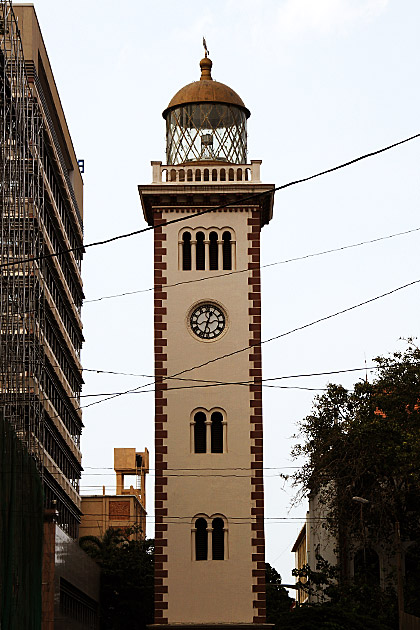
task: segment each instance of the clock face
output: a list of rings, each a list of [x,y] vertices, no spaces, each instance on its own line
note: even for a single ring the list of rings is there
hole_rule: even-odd
[[[226,319],[225,315],[220,307],[211,303],[204,303],[195,308],[192,312],[190,318],[190,323],[191,329],[195,335],[202,339],[210,340],[216,338],[224,331],[226,324]]]

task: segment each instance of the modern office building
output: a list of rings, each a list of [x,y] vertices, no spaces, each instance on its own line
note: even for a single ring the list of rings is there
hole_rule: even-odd
[[[260,182],[260,160],[247,162],[247,120],[250,114],[239,95],[226,85],[211,79],[212,63],[207,54],[200,63],[201,79],[178,90],[163,113],[166,124],[167,149],[166,164],[152,162],[153,183],[138,187],[145,220],[154,227],[155,417],[155,620],[156,626],[265,628],[265,577],[261,332],[260,231],[272,218],[274,185]]]
[[[12,5],[8,0],[0,0],[0,176],[1,180],[0,197],[1,210],[0,227],[0,403],[5,417],[36,461],[43,482],[45,507],[58,511],[57,522],[61,529],[73,539],[77,536],[81,511],[79,488],[81,469],[80,437],[82,428],[80,397],[82,381],[80,354],[83,339],[80,313],[83,295],[81,273],[83,230],[83,184],[76,156],[34,7],[29,4]]]

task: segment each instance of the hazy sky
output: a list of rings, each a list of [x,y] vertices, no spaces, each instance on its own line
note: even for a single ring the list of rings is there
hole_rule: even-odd
[[[312,174],[420,132],[419,43],[420,3],[416,0],[228,0],[168,2],[89,0],[35,0],[35,6],[78,158],[85,160],[85,239],[87,243],[145,227],[136,185],[151,182],[150,160],[165,160],[165,129],[161,113],[177,90],[198,77],[204,34],[213,62],[213,77],[236,90],[252,113],[249,123],[249,159],[262,159],[262,181],[278,185]],[[273,221],[262,231],[262,264],[274,263],[420,227],[419,208],[419,139],[388,152],[276,194]],[[419,279],[419,232],[368,245],[263,269],[263,340],[272,337]],[[86,301],[83,312],[85,342],[82,357],[84,368],[153,376],[152,292],[90,302],[100,297],[152,288],[152,232],[86,251],[83,268]],[[373,357],[405,347],[400,338],[419,333],[419,284],[363,307],[263,345],[264,378],[371,366]],[[290,550],[303,522],[306,505],[290,510],[294,490],[278,474],[294,472],[290,455],[297,421],[309,413],[315,391],[264,387],[267,559],[289,583],[294,560]],[[104,483],[113,491],[113,447],[153,448],[153,396],[152,392],[123,396],[87,408],[84,413],[82,493],[101,492]],[[86,373],[83,395],[124,391],[147,382],[147,378]],[[350,388],[364,372],[332,376],[298,378],[269,383],[292,387],[324,388],[327,382],[341,382]],[[148,512],[153,515],[153,462],[148,480]],[[98,398],[82,398],[85,405]],[[153,535],[152,517],[148,534]]]

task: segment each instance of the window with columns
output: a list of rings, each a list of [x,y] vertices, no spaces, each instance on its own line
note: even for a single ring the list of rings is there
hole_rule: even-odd
[[[221,560],[227,559],[228,555],[228,534],[227,519],[222,515],[214,515],[210,517],[204,514],[194,517],[192,529],[192,558],[194,561]]]
[[[200,409],[193,412],[190,424],[190,430],[191,452],[196,453],[222,453],[227,452],[227,426],[226,415],[224,411],[220,409],[215,409],[209,410]]]
[[[201,228],[195,229],[183,229],[179,235],[179,269],[185,271],[204,271],[233,270],[236,266],[236,242],[233,230],[229,228],[218,229],[214,228],[207,229]]]

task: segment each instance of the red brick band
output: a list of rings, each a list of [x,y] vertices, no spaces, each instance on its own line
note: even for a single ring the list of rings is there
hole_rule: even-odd
[[[166,333],[167,327],[166,317],[167,313],[166,305],[167,293],[163,288],[167,280],[164,276],[167,266],[165,259],[167,251],[165,246],[166,236],[161,226],[167,222],[162,219],[162,213],[155,213],[154,245],[154,260],[155,272],[154,295],[154,333],[155,355],[155,514],[155,623],[168,624],[167,612],[168,604],[164,599],[168,591],[167,581],[168,573],[166,568],[167,558],[166,550],[168,542],[166,536],[168,525],[162,522],[167,513],[166,503],[167,499],[166,487],[168,482],[165,473],[167,466],[166,458],[167,450],[165,443],[167,435],[166,427],[167,419],[166,409],[167,401],[166,397],[167,383],[163,380],[167,375],[166,363],[167,359],[166,349],[167,343]]]
[[[250,260],[248,266],[249,272],[248,285],[249,313],[251,320],[249,327],[249,345],[253,347],[249,354],[249,375],[253,382],[250,386],[250,404],[251,408],[250,425],[251,453],[252,457],[251,468],[253,472],[251,479],[251,499],[253,503],[251,514],[255,520],[252,524],[252,545],[255,552],[252,555],[253,568],[252,575],[254,580],[253,589],[254,598],[253,605],[255,612],[253,619],[253,623],[266,623],[265,567],[264,509],[263,466],[263,457],[262,388],[261,323],[261,289],[260,266],[260,240],[261,222],[260,211],[256,209],[251,211],[251,216],[246,220],[249,228],[248,237],[249,244],[248,253]]]

